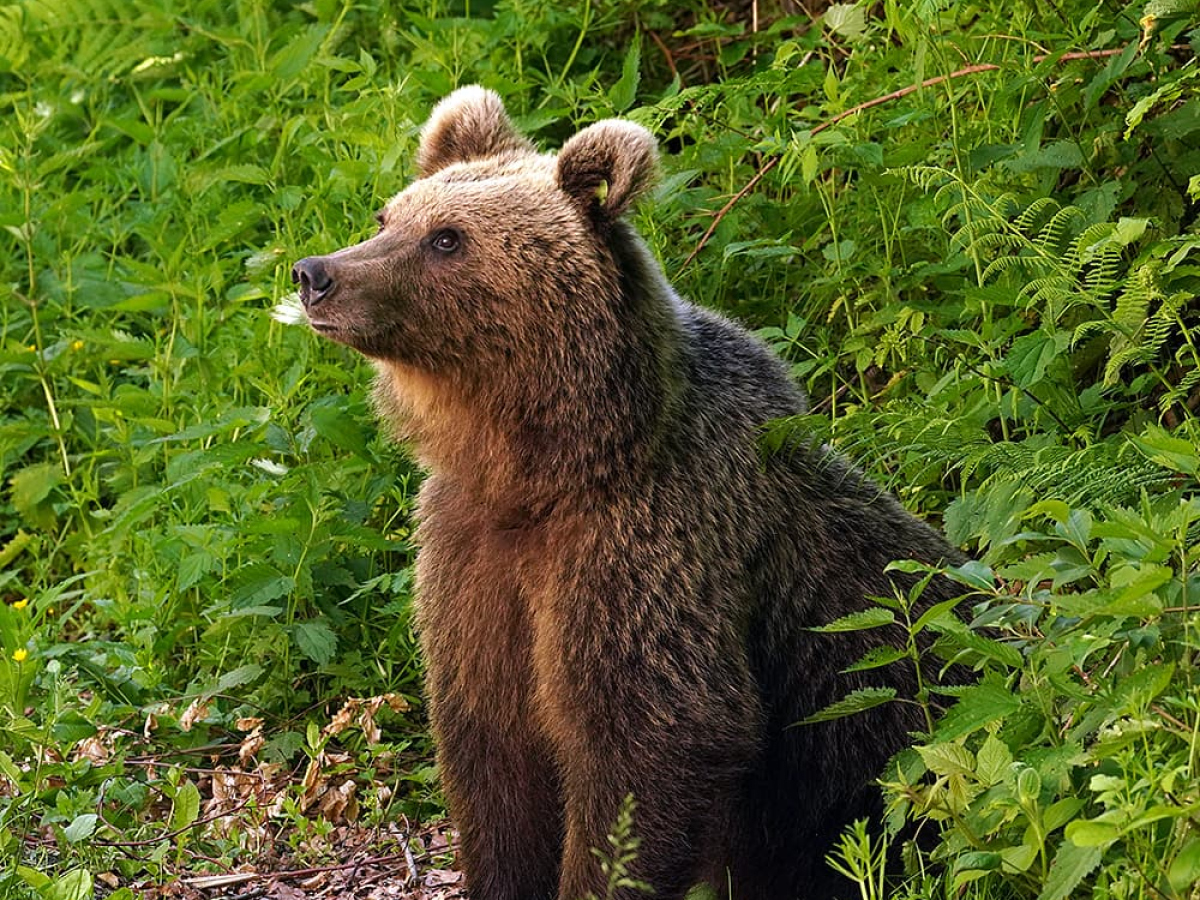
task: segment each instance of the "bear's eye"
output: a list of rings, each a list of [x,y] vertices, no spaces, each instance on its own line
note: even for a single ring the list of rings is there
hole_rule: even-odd
[[[454,229],[446,228],[435,232],[431,239],[431,246],[440,252],[447,254],[452,253],[459,249],[461,242],[461,238],[458,232]]]

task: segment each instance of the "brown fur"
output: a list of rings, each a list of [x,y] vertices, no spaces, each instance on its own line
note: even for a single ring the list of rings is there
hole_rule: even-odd
[[[822,859],[845,823],[876,808],[871,779],[921,722],[910,706],[894,705],[824,726],[796,728],[792,724],[856,687],[889,684],[911,694],[914,676],[904,666],[847,675],[841,671],[894,631],[822,636],[806,629],[869,605],[867,597],[895,590],[885,567],[893,558],[952,559],[955,552],[844,461],[820,447],[802,445],[764,458],[757,440],[763,422],[802,411],[804,400],[776,358],[739,328],[678,298],[622,214],[653,184],[657,154],[650,134],[629,122],[605,121],[576,134],[557,157],[537,154],[512,128],[496,95],[471,87],[443,100],[426,126],[418,159],[422,177],[386,205],[380,234],[359,245],[298,263],[295,272],[313,327],[376,361],[378,407],[432,471],[421,492],[417,581],[431,710],[446,797],[462,836],[462,862],[475,900],[579,900],[605,883],[591,848],[603,848],[623,796],[634,794],[641,847],[633,872],[673,900],[704,879],[735,900],[830,898],[842,889]],[[934,581],[928,600],[950,596],[948,583]]]

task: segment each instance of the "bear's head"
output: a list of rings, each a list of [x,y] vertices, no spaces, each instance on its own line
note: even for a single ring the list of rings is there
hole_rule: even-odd
[[[597,123],[572,137],[557,156],[541,155],[512,125],[497,94],[478,87],[465,87],[448,96],[435,109],[422,134],[417,159],[419,178],[387,203],[378,216],[379,231],[368,240],[330,254],[305,258],[291,272],[313,329],[376,360],[411,367],[426,374],[468,380],[475,375],[493,379],[531,353],[540,363],[558,352],[564,340],[612,317],[621,292],[610,241],[617,221],[652,184],[658,162],[655,141],[644,128],[618,119]]]
[[[599,121],[571,138],[557,155],[541,154],[513,127],[498,96],[477,86],[457,90],[437,106],[422,133],[417,160],[419,177],[380,211],[378,233],[360,244],[297,262],[292,273],[313,330],[362,352],[376,364],[376,405],[398,434],[411,440],[426,466],[477,481],[477,490],[493,497],[553,495],[564,486],[596,485],[648,451],[645,445],[666,429],[661,420],[672,394],[670,361],[676,343],[678,302],[654,260],[623,216],[652,185],[657,171],[657,145],[645,128],[620,120]]]

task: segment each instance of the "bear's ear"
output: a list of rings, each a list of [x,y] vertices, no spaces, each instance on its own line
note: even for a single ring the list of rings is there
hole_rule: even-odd
[[[421,177],[426,177],[452,164],[509,153],[536,152],[532,144],[516,131],[507,115],[500,97],[492,91],[474,85],[458,89],[446,97],[436,106],[422,131],[417,158],[418,169]]]
[[[611,119],[599,122],[583,130],[566,142],[558,156],[558,181],[561,189],[588,213],[597,213],[610,220],[618,218],[654,185],[658,170],[658,155],[656,140],[645,128],[624,120]]]

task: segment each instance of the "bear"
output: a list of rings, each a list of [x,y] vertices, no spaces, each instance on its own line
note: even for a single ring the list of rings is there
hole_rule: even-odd
[[[961,561],[957,550],[845,459],[815,441],[795,440],[770,453],[763,447],[763,425],[805,412],[806,400],[779,357],[740,326],[679,297],[626,215],[654,186],[660,160],[653,135],[633,122],[614,119],[589,125],[547,155],[516,130],[496,93],[474,86],[459,89],[438,103],[420,135],[415,180],[381,208],[377,234],[353,246],[298,261],[291,272],[312,330],[372,360],[377,410],[429,472],[419,491],[415,591],[430,717],[445,800],[460,833],[459,861],[473,900],[574,900],[606,896],[606,878],[597,859],[628,795],[634,797],[638,850],[630,872],[662,900],[678,900],[702,882],[729,900],[811,900],[858,895],[824,860],[847,823],[882,809],[876,780],[888,761],[927,725],[918,706],[900,701],[822,724],[796,724],[857,688],[890,687],[911,698],[918,684],[912,664],[846,671],[869,650],[905,639],[898,626],[844,634],[811,630],[911,587],[916,577],[887,569],[898,558],[945,566]],[[921,595],[924,606],[958,596],[953,583],[939,574]],[[627,900],[648,895],[624,885],[610,895]]]

